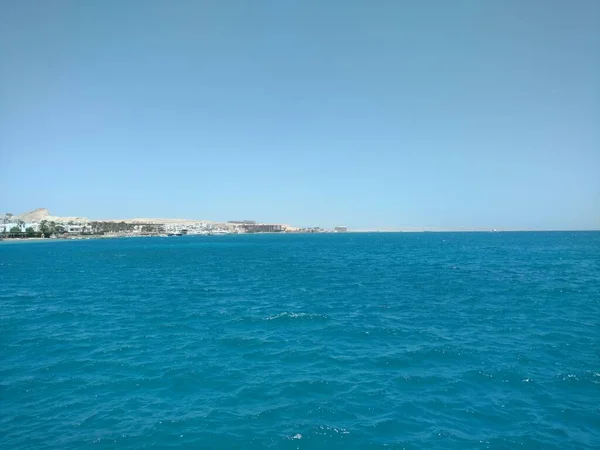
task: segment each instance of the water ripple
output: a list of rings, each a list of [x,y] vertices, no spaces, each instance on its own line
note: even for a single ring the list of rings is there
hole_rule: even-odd
[[[349,448],[372,449],[469,448],[592,449],[600,447],[600,233],[550,233],[426,234],[358,234],[354,235],[194,237],[0,245],[0,447],[10,449],[151,448]]]

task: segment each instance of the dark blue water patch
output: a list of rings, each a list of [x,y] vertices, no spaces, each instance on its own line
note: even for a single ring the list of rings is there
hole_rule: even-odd
[[[555,233],[425,233],[225,236],[0,244],[0,447],[11,449],[48,448],[312,448],[482,448],[600,448],[600,232]]]

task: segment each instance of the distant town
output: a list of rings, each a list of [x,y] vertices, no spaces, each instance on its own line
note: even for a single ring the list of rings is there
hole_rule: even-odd
[[[0,239],[83,239],[95,237],[127,237],[158,236],[165,237],[189,235],[203,235],[207,236],[233,234],[266,233],[311,233],[344,232],[348,231],[347,227],[339,226],[329,230],[318,227],[301,228],[283,224],[263,223],[252,220],[236,220],[225,222],[201,221],[181,219],[134,219],[112,220],[92,220],[82,217],[63,217],[51,215],[48,209],[41,208],[24,214],[16,215],[9,213],[0,214]]]

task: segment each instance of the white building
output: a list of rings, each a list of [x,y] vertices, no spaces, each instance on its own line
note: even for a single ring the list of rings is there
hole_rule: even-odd
[[[26,228],[27,228],[26,224],[21,224],[14,222],[15,223],[10,223],[0,224],[0,232],[2,232],[9,233],[12,228],[17,227],[21,232],[25,232]]]
[[[91,228],[84,225],[67,225],[65,228],[68,233],[78,234],[83,232],[90,231]]]
[[[10,230],[12,228],[19,225],[16,223],[7,223],[3,224],[0,224],[0,232],[4,233],[6,232],[7,234]]]
[[[4,232],[6,233],[10,232],[11,228],[17,227],[19,228],[21,232],[26,232],[27,228],[32,228],[34,232],[39,232],[40,227],[39,223],[24,223],[20,224],[15,222],[16,223],[10,223],[0,224],[0,233]]]
[[[32,228],[34,232],[39,232],[40,226],[40,224],[36,222],[32,222],[34,223],[28,223],[24,224],[24,231],[28,228]]]

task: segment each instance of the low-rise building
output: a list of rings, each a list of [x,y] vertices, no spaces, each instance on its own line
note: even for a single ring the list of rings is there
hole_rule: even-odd
[[[24,224],[24,231],[25,231],[30,228],[36,233],[40,231],[40,224],[36,222],[31,222],[33,223],[28,223]]]
[[[0,233],[9,233],[11,229],[15,228],[19,228],[20,232],[26,232],[30,227],[34,232],[38,232],[40,227],[39,223],[20,223],[15,222],[11,223],[0,224]]]
[[[68,233],[73,234],[80,234],[86,231],[87,231],[88,226],[87,228],[85,225],[67,225],[65,228]]]
[[[4,224],[0,224],[0,232],[5,233],[11,232],[10,231],[11,229],[15,227],[19,227],[20,228],[18,223],[6,223]]]
[[[279,224],[247,224],[242,226],[244,227],[246,233],[277,232],[283,232],[283,226]]]

